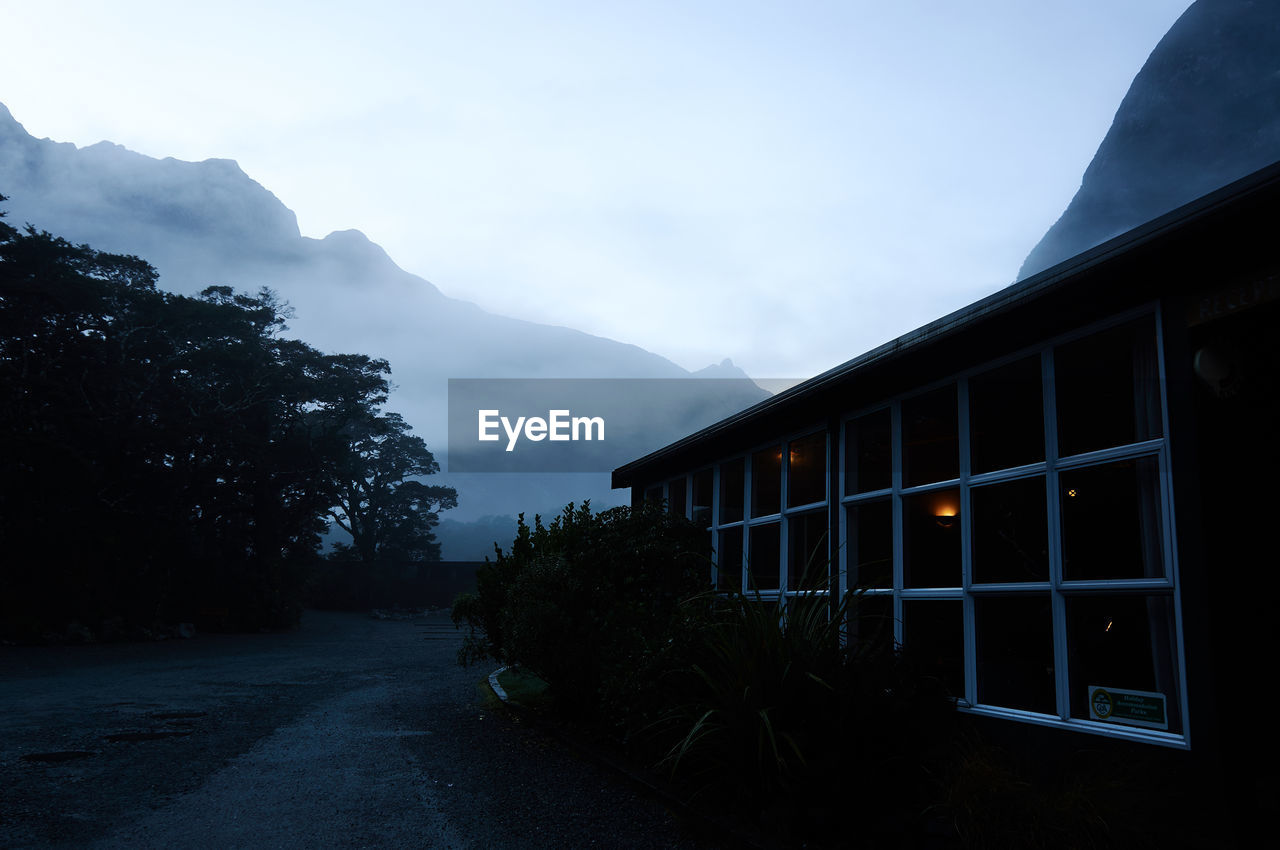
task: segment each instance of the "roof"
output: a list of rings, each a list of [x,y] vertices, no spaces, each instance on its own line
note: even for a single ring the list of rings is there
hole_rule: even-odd
[[[1205,287],[1224,276],[1244,272],[1275,236],[1265,231],[1280,217],[1280,161],[867,352],[742,411],[620,467],[612,473],[613,488],[659,479],[711,460],[709,448],[719,457],[765,438],[761,432],[781,433],[812,420],[874,401],[877,392],[890,395],[943,374],[957,372],[955,357],[980,362],[1021,346],[1090,320],[1100,312],[1113,312],[1162,296],[1192,292],[1199,280]]]

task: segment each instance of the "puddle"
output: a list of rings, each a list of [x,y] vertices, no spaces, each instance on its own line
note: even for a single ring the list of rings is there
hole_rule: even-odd
[[[59,751],[57,752],[23,754],[20,758],[24,761],[46,763],[59,763],[97,755],[97,752],[87,751]]]

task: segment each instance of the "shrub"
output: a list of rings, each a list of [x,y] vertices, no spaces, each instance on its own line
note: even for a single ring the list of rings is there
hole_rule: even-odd
[[[735,594],[719,601],[674,689],[681,696],[665,717],[672,740],[663,763],[689,793],[718,808],[728,807],[756,816],[772,829],[814,835],[834,827],[853,800],[866,809],[858,815],[862,833],[874,831],[878,822],[891,831],[920,816],[929,797],[928,752],[945,736],[950,707],[938,682],[913,674],[910,663],[888,644],[841,640],[841,624],[857,612],[858,594],[850,594],[834,608],[825,594],[807,593],[784,603]]]
[[[586,502],[579,508],[571,504],[547,526],[537,516],[531,529],[521,515],[509,553],[496,548],[496,560],[477,571],[477,594],[460,597],[453,610],[454,622],[471,628],[460,659],[465,663],[485,656],[529,669],[549,683],[559,710],[582,719],[615,718],[629,730],[646,722],[645,702],[652,700],[654,680],[663,670],[689,611],[679,603],[705,589],[709,574],[706,532],[654,504],[616,508],[593,514]]]

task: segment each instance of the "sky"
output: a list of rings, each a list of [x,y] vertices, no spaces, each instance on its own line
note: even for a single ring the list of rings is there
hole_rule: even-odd
[[[0,2],[0,99],[33,136],[85,146],[106,139],[154,157],[232,159],[294,211],[305,237],[354,227],[382,246],[401,267],[488,311],[568,327],[642,346],[692,370],[729,358],[755,377],[804,379],[1012,283],[1026,254],[1065,208],[1133,77],[1189,0],[778,2],[485,2],[291,2]]]

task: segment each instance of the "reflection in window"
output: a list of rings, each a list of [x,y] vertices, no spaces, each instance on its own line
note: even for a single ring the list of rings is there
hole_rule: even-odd
[[[691,516],[692,521],[699,527],[707,527],[711,525],[712,513],[713,479],[713,471],[709,468],[696,473],[693,477],[693,506]]]
[[[777,590],[780,585],[780,524],[776,522],[750,527],[748,562],[748,575],[751,589],[760,590]]]
[[[1154,455],[1063,471],[1059,477],[1063,535],[1064,580],[1147,578],[1163,576],[1160,533],[1160,513],[1157,460]]]
[[[782,451],[780,447],[775,446],[755,452],[752,457],[751,517],[759,517],[779,513],[781,509],[781,463]]]
[[[1171,595],[1127,595],[1067,597],[1066,606],[1071,716],[1089,719],[1089,687],[1152,692],[1164,695],[1169,731],[1181,732],[1175,672],[1173,604]]]
[[[956,388],[954,384],[902,402],[904,470],[904,486],[913,486],[958,478],[959,451]]]
[[[745,461],[740,458],[721,464],[720,470],[720,499],[719,522],[723,524],[742,520],[744,515],[745,493],[744,483],[745,479]]]
[[[827,472],[826,439],[826,432],[820,432],[792,442],[789,446],[788,485],[788,507],[795,507],[825,501]]]
[[[668,504],[670,512],[677,516],[686,517],[686,479],[682,477],[670,482],[668,489]]]
[[[1162,435],[1161,400],[1153,317],[1147,317],[1059,347],[1055,352],[1055,378],[1060,456],[1065,456],[1156,438]]]
[[[972,516],[973,582],[978,583],[1044,581],[1049,580],[1046,493],[1045,477],[1038,476],[972,488],[970,492]]]
[[[786,598],[785,615],[789,623],[795,624],[808,624],[812,623],[825,624],[830,621],[831,607],[831,598],[825,594],[805,594]]]
[[[822,509],[788,517],[788,545],[790,550],[788,562],[788,590],[829,590],[830,562],[828,556],[827,511]]]
[[[961,600],[911,599],[903,601],[903,644],[905,653],[923,674],[938,678],[952,696],[964,697],[963,672],[963,613]]]
[[[888,498],[858,503],[849,507],[847,515],[848,545],[848,580],[851,587],[890,588],[893,582],[892,563],[893,535],[891,502]]]
[[[743,532],[741,526],[719,532],[719,545],[717,549],[717,579],[716,586],[718,590],[739,590],[741,586],[741,579],[743,556]]]
[[[856,593],[848,606],[850,638],[867,644],[869,649],[878,650],[891,649],[894,644],[893,594]]]
[[[975,473],[989,472],[1043,461],[1045,456],[1043,400],[1040,357],[1036,355],[1019,360],[970,379],[968,383],[971,456],[971,471]]]
[[[845,433],[845,494],[859,493],[890,488],[892,479],[891,421],[890,409],[885,409],[859,417],[847,423]]]
[[[903,551],[904,583],[906,587],[958,587],[961,583],[961,526],[959,514],[960,494],[958,487],[903,496],[904,547]]]
[[[1052,619],[1049,594],[1043,593],[1005,597],[980,597],[975,600],[975,615],[978,685],[977,701],[984,704],[1047,713],[1056,713],[1055,681],[1053,665]]]

